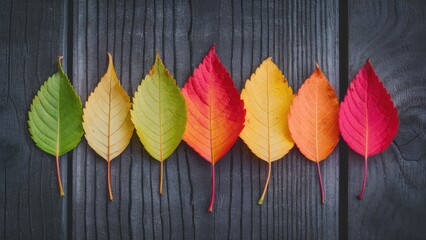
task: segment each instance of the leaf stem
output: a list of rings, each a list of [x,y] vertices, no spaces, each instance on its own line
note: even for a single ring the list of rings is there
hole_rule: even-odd
[[[320,166],[319,162],[316,162],[317,166],[317,170],[318,174],[320,187],[321,195],[321,203],[324,204],[325,202],[324,190],[323,186],[321,173]]]
[[[265,195],[266,195],[267,189],[268,188],[271,174],[271,163],[269,160],[268,165],[268,174],[264,189],[263,193],[262,193],[261,197],[258,202],[259,205],[262,205],[264,201]]]
[[[362,186],[361,191],[358,197],[358,200],[362,200],[366,184],[367,175],[368,167],[368,158],[369,157],[365,156],[364,167],[364,174]]]
[[[108,184],[109,196],[110,201],[114,200],[113,199],[113,196],[112,191],[110,177],[110,161],[108,161],[107,170],[107,180]]]
[[[160,195],[164,194],[163,193],[163,161],[160,161],[160,188],[159,192],[160,190]]]
[[[208,210],[209,213],[212,213],[214,204],[215,187],[215,171],[214,164],[212,164],[212,182],[211,199],[210,204]]]
[[[64,195],[64,193],[61,179],[60,170],[59,161],[59,157],[60,156],[56,155],[56,167],[58,182],[60,192],[60,196],[63,197]]]

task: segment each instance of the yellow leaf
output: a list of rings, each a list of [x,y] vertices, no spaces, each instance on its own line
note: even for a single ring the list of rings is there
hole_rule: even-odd
[[[244,101],[247,112],[246,116],[245,127],[241,133],[240,136],[256,156],[268,163],[268,175],[264,190],[259,202],[262,205],[270,179],[271,169],[271,162],[282,158],[294,145],[288,126],[287,114],[293,99],[293,93],[284,76],[277,66],[272,62],[271,58],[267,58],[256,70],[256,71],[246,83],[244,88],[241,94]]]
[[[102,157],[108,162],[108,172],[107,177],[110,201],[113,199],[112,194],[110,180],[110,161],[122,153],[129,143],[133,132],[134,127],[130,118],[130,98],[120,84],[116,75],[111,56],[108,52],[109,61],[109,65],[106,72],[95,89],[90,95],[83,111],[83,127],[85,131],[85,136],[89,145]]]

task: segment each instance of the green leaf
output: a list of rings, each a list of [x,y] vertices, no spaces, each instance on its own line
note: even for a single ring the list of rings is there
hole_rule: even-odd
[[[59,162],[58,160],[59,156],[70,151],[78,145],[83,134],[82,121],[82,105],[80,99],[63,70],[60,61],[63,57],[59,57],[58,62],[59,71],[51,76],[42,86],[33,100],[29,114],[28,124],[31,135],[37,146],[44,151],[56,157],[56,164],[60,194],[62,197],[64,194],[60,177]]]
[[[161,163],[160,170],[160,194],[162,194],[162,185],[163,161],[172,154],[179,144],[182,138],[186,126],[187,114],[185,101],[175,81],[163,64],[158,54],[157,54],[155,63],[149,73],[138,87],[133,99],[133,108],[131,111],[131,118],[135,126],[138,135],[145,148],[150,155]]]

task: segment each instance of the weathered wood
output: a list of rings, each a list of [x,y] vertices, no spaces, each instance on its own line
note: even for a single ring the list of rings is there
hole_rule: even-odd
[[[339,228],[338,220],[339,168],[337,149],[322,165],[326,194],[326,205],[321,205],[315,165],[304,159],[296,149],[283,159],[273,164],[271,183],[263,206],[257,205],[266,177],[267,166],[253,155],[239,139],[230,152],[216,165],[217,177],[216,202],[213,214],[208,214],[207,210],[210,194],[210,166],[189,147],[183,143],[165,164],[164,196],[158,194],[159,163],[151,158],[143,148],[135,135],[130,145],[123,155],[112,161],[112,184],[114,195],[114,202],[107,201],[106,174],[106,162],[96,155],[84,141],[73,154],[73,238],[124,239],[223,239],[228,238],[259,239],[337,239]],[[88,1],[74,1],[74,16],[73,71],[75,85],[83,100],[93,90],[106,68],[107,61],[106,52],[111,51],[119,78],[127,92],[132,96],[139,82],[149,70],[154,61],[155,53],[157,49],[181,88],[193,70],[201,61],[211,44],[216,43],[218,54],[240,90],[248,77],[266,56],[271,56],[287,77],[294,90],[298,88],[314,69],[316,61],[320,65],[335,89],[339,90],[338,75],[338,5],[336,1],[251,1],[124,1]]]
[[[349,77],[350,81],[367,58],[371,58],[372,63],[381,79],[391,95],[397,107],[400,120],[399,129],[397,136],[389,148],[382,153],[369,158],[369,166],[366,190],[362,202],[356,199],[362,180],[363,158],[350,150],[349,159],[349,207],[348,212],[349,226],[348,231],[350,239],[424,239],[426,235],[426,229],[424,225],[426,214],[425,202],[426,196],[426,171],[425,150],[426,140],[425,134],[426,124],[426,57],[426,32],[424,27],[426,23],[426,6],[424,1],[383,1],[356,0],[349,3]]]
[[[54,157],[43,152],[37,148],[30,136],[27,123],[28,117],[28,112],[32,100],[43,82],[57,70],[57,56],[66,54],[66,47],[64,3],[60,1],[21,1],[1,1],[0,8],[0,71],[0,136],[0,239],[66,239],[67,233],[67,197],[70,197],[67,178],[67,156],[61,156],[60,161],[62,178],[65,194],[64,198],[59,197]],[[63,63],[66,71],[67,60],[66,55]]]
[[[271,55],[296,91],[318,63],[338,93],[339,87],[339,14],[345,14],[336,1],[258,0],[248,1],[165,1],[64,1],[30,2],[18,0],[1,2],[0,20],[0,125],[0,239],[227,239],[335,239],[339,237],[353,239],[423,239],[426,233],[424,226],[426,190],[425,136],[426,122],[425,41],[426,6],[421,0],[397,1],[375,1],[359,0],[349,1],[348,79],[352,78],[368,56],[396,103],[400,119],[399,133],[392,144],[385,152],[370,159],[367,191],[361,203],[355,199],[362,181],[362,158],[349,150],[349,172],[339,171],[338,149],[321,164],[326,193],[326,205],[321,205],[315,165],[304,158],[297,149],[273,165],[271,183],[263,206],[256,205],[266,179],[267,165],[254,156],[240,139],[232,149],[216,166],[217,176],[216,202],[213,215],[206,212],[210,196],[210,166],[184,142],[165,164],[164,195],[158,195],[159,163],[151,158],[143,148],[135,134],[128,148],[120,157],[112,161],[113,203],[107,200],[106,162],[92,151],[84,140],[74,152],[61,158],[62,177],[67,197],[59,197],[53,157],[40,151],[30,138],[26,123],[31,101],[43,82],[56,70],[56,56],[65,54],[64,66],[72,66],[71,78],[84,103],[107,67],[107,51],[112,52],[116,69],[126,91],[132,96],[137,86],[152,66],[157,49],[181,88],[201,61],[211,44],[216,43],[218,54],[240,90],[249,76],[267,56]],[[347,192],[348,202],[339,208],[339,194],[345,201]],[[72,32],[73,43],[68,42],[67,31]],[[72,53],[66,50],[72,43]]]

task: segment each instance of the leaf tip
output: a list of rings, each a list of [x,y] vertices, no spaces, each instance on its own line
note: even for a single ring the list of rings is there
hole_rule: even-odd
[[[320,67],[318,63],[316,63],[315,66],[315,70],[310,77],[316,76],[314,77],[318,78],[322,78],[326,79],[326,78]]]
[[[214,56],[218,55],[216,53],[216,45],[217,44],[213,43],[210,48],[207,54],[207,55],[211,55],[212,54]]]
[[[58,60],[58,65],[59,71],[63,74],[65,74],[63,69],[62,66],[61,62],[63,58],[64,57],[60,55],[59,54],[58,58],[57,62]]]
[[[108,51],[107,53],[110,65],[112,62],[112,56]]]
[[[363,66],[364,70],[366,68],[373,68],[371,63],[371,59],[369,58],[367,58]]]
[[[119,81],[116,74],[113,61],[112,55],[108,52],[107,51],[108,59],[108,63],[107,70],[105,74],[102,78],[108,75],[108,74],[112,74],[112,79],[115,79],[112,81],[116,81],[120,82]]]
[[[157,49],[156,52],[155,65],[161,64],[162,65],[163,65],[160,55]]]
[[[320,72],[318,73],[322,73],[322,71],[317,62],[315,64],[315,71]]]
[[[380,83],[381,82],[376,72],[371,63],[370,58],[368,58],[365,63],[363,67],[363,69],[373,75],[373,77],[379,79]]]

